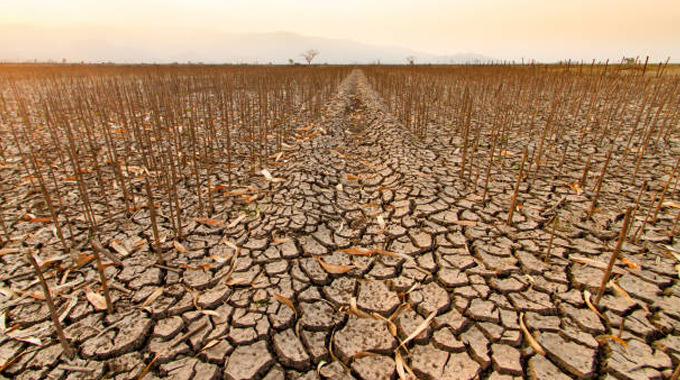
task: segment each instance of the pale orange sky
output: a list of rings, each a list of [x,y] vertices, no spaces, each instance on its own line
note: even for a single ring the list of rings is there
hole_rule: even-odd
[[[397,45],[435,54],[472,52],[507,60],[530,58],[552,61],[564,58],[581,59],[620,59],[622,55],[635,56],[651,55],[652,60],[659,61],[671,56],[674,61],[680,60],[680,0],[470,0],[370,1],[352,0],[336,1],[312,0],[200,0],[188,1],[166,0],[0,0],[0,24],[20,24],[52,28],[75,28],[85,34],[90,30],[106,28],[114,39],[116,31],[129,35],[154,31],[188,31],[246,33],[285,31],[314,36],[350,39],[371,44]]]

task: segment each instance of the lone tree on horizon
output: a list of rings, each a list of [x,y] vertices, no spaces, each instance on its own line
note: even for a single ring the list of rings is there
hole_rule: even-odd
[[[416,58],[415,56],[409,56],[407,57],[406,58],[406,59],[409,65],[414,65]]]
[[[319,51],[314,49],[310,49],[300,55],[304,57],[304,59],[307,61],[308,65],[311,65],[312,60],[319,54]]]

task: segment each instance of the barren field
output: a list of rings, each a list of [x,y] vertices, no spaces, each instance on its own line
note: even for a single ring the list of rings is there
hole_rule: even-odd
[[[619,73],[616,66],[592,68],[521,66],[105,66],[4,66],[0,66],[0,261],[0,379],[362,379],[650,379],[677,378],[680,361],[680,244],[676,238],[679,229],[680,93],[677,75]]]

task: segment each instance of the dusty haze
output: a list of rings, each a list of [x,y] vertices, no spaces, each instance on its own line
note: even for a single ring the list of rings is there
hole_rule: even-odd
[[[549,62],[569,58],[579,60],[620,60],[622,56],[650,56],[653,61],[680,57],[680,0],[635,1],[631,0],[565,1],[505,0],[426,0],[415,2],[400,0],[366,2],[355,0],[342,1],[242,0],[231,1],[201,0],[186,2],[167,0],[96,2],[81,0],[52,1],[46,0],[3,1],[0,19],[0,60],[48,59],[77,61],[166,62],[180,61],[281,63],[290,58],[300,61],[300,49],[315,48],[322,52],[317,61],[332,63],[403,62],[405,55],[415,55],[419,61],[441,62],[490,58],[501,60],[535,59]]]

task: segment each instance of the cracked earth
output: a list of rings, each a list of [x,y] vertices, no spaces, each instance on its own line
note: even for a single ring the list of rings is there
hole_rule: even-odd
[[[443,139],[418,140],[396,121],[361,71],[355,70],[344,80],[327,108],[317,136],[285,148],[285,165],[268,169],[277,180],[253,179],[249,185],[257,190],[256,208],[225,215],[226,226],[218,227],[190,222],[181,251],[168,252],[167,265],[158,265],[147,244],[136,244],[140,235],[122,229],[102,244],[108,247],[115,238],[129,255],[119,257],[123,266],[106,268],[116,313],[97,312],[83,296],[58,301],[67,337],[77,350],[77,359],[67,359],[53,334],[51,342],[38,347],[17,339],[0,338],[0,363],[26,352],[5,368],[0,379],[139,379],[267,379],[341,379],[386,380],[401,377],[427,379],[659,379],[670,376],[680,356],[680,290],[675,262],[655,249],[657,244],[672,244],[672,238],[651,227],[640,239],[650,247],[625,243],[621,251],[640,266],[617,265],[614,272],[622,292],[607,291],[599,304],[600,317],[587,304],[583,294],[597,293],[604,271],[597,263],[607,263],[622,222],[617,210],[602,210],[597,217],[608,221],[601,224],[576,223],[572,231],[556,231],[548,259],[544,258],[550,239],[549,221],[556,208],[583,212],[590,203],[587,197],[558,187],[553,195],[521,185],[519,197],[524,206],[514,214],[512,228],[505,225],[515,172],[494,173],[485,204],[459,177],[460,154]],[[50,330],[49,313],[45,303],[28,298],[20,302],[5,302],[6,318],[25,329]],[[17,255],[3,255],[5,286],[26,284],[28,280],[15,277]],[[610,182],[625,184],[624,173],[613,174]],[[537,340],[545,355],[538,354],[526,334]],[[661,225],[672,223],[669,212],[660,214]],[[97,275],[93,269],[85,275],[90,281]],[[540,177],[534,189],[545,188]],[[519,161],[521,153],[508,159]]]

